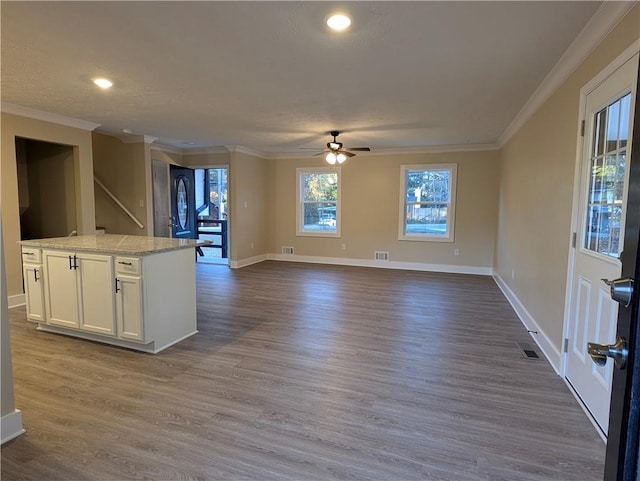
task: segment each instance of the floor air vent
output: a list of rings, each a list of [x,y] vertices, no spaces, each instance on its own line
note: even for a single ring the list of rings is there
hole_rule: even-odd
[[[540,357],[531,343],[524,342],[516,343],[516,344],[522,355],[526,359],[540,359]]]
[[[375,251],[374,255],[374,259],[377,260],[389,260],[389,252],[383,251]]]
[[[294,247],[290,246],[282,246],[282,254],[285,255],[293,255],[294,253]]]

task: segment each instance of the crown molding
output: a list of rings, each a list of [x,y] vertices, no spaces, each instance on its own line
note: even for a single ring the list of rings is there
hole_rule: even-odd
[[[498,146],[495,144],[466,144],[464,145],[440,145],[416,147],[404,148],[375,149],[374,151],[366,153],[364,155],[396,155],[419,154],[431,154],[438,153],[461,152],[493,151],[498,150]]]
[[[616,1],[614,2],[603,2],[585,26],[544,79],[499,138],[497,144],[499,148],[503,147],[511,138],[551,96],[568,78],[637,3],[637,1]]]
[[[184,155],[191,155],[214,154],[228,154],[229,150],[225,147],[218,146],[214,147],[204,147],[196,148],[184,149]]]
[[[0,102],[0,111],[6,113],[43,121],[84,130],[93,131],[101,125],[99,124],[52,113],[31,108],[5,102]]]
[[[497,144],[467,144],[465,145],[422,146],[420,147],[396,148],[382,148],[373,150],[369,152],[358,152],[357,156],[401,155],[420,154],[430,154],[454,152],[467,152],[490,151],[498,150]],[[312,157],[315,153],[311,152],[309,153],[281,153],[273,156],[277,159],[290,159]]]
[[[227,154],[230,152],[228,148],[224,147],[217,146],[209,147],[187,148],[183,148],[157,142],[153,142],[152,147],[155,150],[164,151],[162,152],[177,154],[185,156],[192,155],[215,154]]]
[[[145,135],[135,135],[127,134],[123,135],[119,134],[113,134],[118,138],[125,144],[137,143],[141,143],[150,144],[159,139],[156,137]]]
[[[167,153],[182,155],[186,154],[185,153],[184,149],[156,142],[155,142],[151,144],[151,149],[161,151]]]
[[[273,158],[273,154],[270,154],[263,152],[247,147],[239,145],[228,145],[224,147],[230,152],[236,152],[261,158]]]

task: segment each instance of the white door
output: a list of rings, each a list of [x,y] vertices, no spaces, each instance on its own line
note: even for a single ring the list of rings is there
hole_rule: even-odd
[[[77,297],[76,266],[73,253],[61,251],[44,251],[43,263],[45,278],[45,298],[46,318],[48,324],[75,328],[79,327],[79,315]]]
[[[85,330],[106,335],[116,335],[114,304],[115,278],[113,274],[113,264],[111,256],[84,254],[77,254],[77,264],[78,286],[80,309],[80,327]]]
[[[631,129],[636,81],[638,73],[638,56],[637,54],[587,95],[585,129],[582,152],[576,247],[573,272],[571,276],[572,287],[566,372],[566,377],[605,434],[607,434],[613,363],[609,362],[603,367],[595,366],[587,352],[587,342],[610,344],[615,342],[617,318],[617,303],[611,299],[609,288],[601,279],[617,279],[621,273],[621,256],[628,183],[628,158],[630,151]]]

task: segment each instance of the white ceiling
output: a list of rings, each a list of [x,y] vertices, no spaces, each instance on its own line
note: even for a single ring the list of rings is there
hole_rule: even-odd
[[[117,133],[129,128],[134,134],[158,137],[158,142],[184,149],[239,145],[266,153],[300,152],[299,147],[322,147],[330,139],[326,132],[335,129],[346,132],[340,138],[346,145],[384,149],[486,144],[494,145],[598,8],[601,2],[161,2],[1,2],[1,101],[100,124],[99,131]],[[324,27],[325,18],[337,9],[351,14],[353,21],[351,30],[337,34]],[[104,75],[115,82],[111,91],[99,91],[89,80]]]

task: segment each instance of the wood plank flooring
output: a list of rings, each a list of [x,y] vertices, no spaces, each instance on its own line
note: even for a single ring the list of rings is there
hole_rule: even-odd
[[[1,480],[315,480],[586,481],[602,479],[605,446],[563,382],[545,361],[524,359],[515,344],[531,340],[491,278],[378,269],[266,262],[236,270],[214,265],[197,265],[199,334],[159,354],[151,355],[33,330],[21,307],[10,311],[16,405],[22,412],[27,433],[2,447]]]

